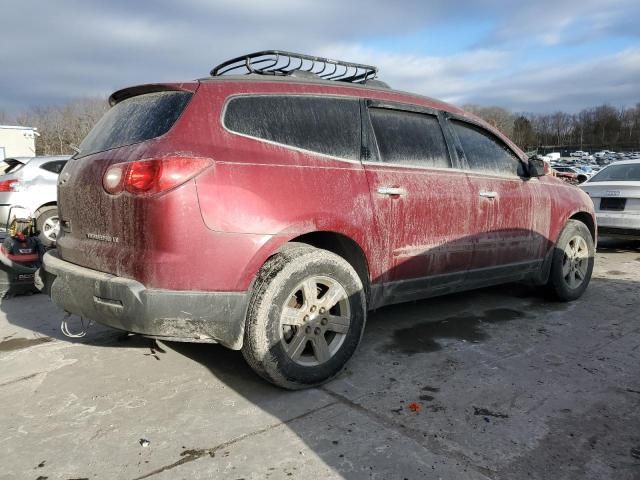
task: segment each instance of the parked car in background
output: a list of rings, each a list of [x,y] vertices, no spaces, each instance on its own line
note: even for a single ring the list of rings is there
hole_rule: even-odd
[[[575,168],[586,174],[589,178],[590,177],[594,174],[593,170],[590,165],[584,164],[578,164],[573,168]]]
[[[79,146],[80,153],[69,162],[59,180],[61,232],[57,247],[43,256],[42,282],[55,303],[67,311],[119,329],[157,338],[215,342],[242,352],[249,365],[264,378],[285,388],[303,388],[323,383],[338,373],[356,350],[365,328],[367,311],[385,305],[513,281],[544,285],[561,301],[577,300],[587,288],[594,263],[595,219],[589,196],[549,175],[542,159],[530,158],[494,127],[451,104],[394,90],[374,79],[376,67],[281,52],[263,52],[235,58],[213,69],[212,77],[184,83],[144,85],[120,90],[110,97],[111,108]],[[233,67],[249,75],[223,75]],[[304,63],[317,74],[299,70]]]
[[[588,155],[588,152],[587,152],[579,150],[571,153],[570,152],[570,156],[573,157],[583,157]]]
[[[640,160],[630,160],[617,162],[605,167],[580,187],[584,191],[591,197],[596,212],[599,232],[605,235],[640,238]]]
[[[549,167],[551,168],[551,174],[562,181],[571,185],[579,185],[578,176],[576,173],[568,172],[562,172],[556,171],[553,167]]]
[[[55,245],[59,230],[59,223],[57,205],[57,182],[58,176],[70,156],[42,156],[40,157],[27,157],[7,158],[0,162],[0,228],[7,228],[10,211],[15,210],[19,207],[27,210],[36,220],[37,228],[40,232],[40,241],[47,246]]]
[[[560,165],[556,164],[552,164],[551,166],[553,170],[559,173],[567,173],[575,175],[575,179],[577,180],[577,183],[583,183],[588,179],[588,175],[577,167]]]

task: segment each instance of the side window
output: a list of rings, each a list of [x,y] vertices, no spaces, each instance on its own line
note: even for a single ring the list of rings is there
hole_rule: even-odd
[[[451,124],[462,146],[468,164],[471,170],[481,171],[503,175],[516,176],[522,173],[522,166],[520,161],[508,147],[500,142],[489,133],[480,128],[466,123],[453,120]]]
[[[53,173],[58,174],[62,171],[63,168],[66,163],[66,161],[53,161],[44,164],[40,166],[40,168]]]
[[[324,154],[359,161],[361,148],[359,102],[354,99],[344,99],[329,97],[291,96],[249,96],[232,98],[228,103],[224,119],[225,126],[231,131]]]
[[[440,125],[436,116],[427,114],[408,112],[379,108],[369,108],[370,116],[382,162],[429,167],[447,168],[451,166],[445,141]]]

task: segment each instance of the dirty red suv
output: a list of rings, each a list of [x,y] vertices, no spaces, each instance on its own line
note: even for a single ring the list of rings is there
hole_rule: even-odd
[[[500,132],[459,108],[433,99],[393,90],[376,78],[376,67],[273,51],[235,58],[213,69],[211,77],[184,83],[143,85],[121,90],[109,97],[112,106],[79,147],[58,178],[61,232],[56,249],[45,255],[41,278],[54,302],[69,312],[118,329],[166,340],[213,342],[241,351],[248,362],[263,378],[288,389],[317,385],[338,373],[355,351],[362,336],[368,311],[384,305],[508,282],[545,285],[561,300],[574,300],[584,292],[592,273],[596,228],[592,202],[583,192],[546,174],[542,160],[530,159]]]

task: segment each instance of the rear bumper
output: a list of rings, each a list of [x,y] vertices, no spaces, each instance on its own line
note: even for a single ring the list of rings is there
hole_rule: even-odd
[[[622,237],[640,236],[640,215],[635,213],[621,212],[606,212],[598,211],[596,214],[599,234],[610,236],[624,236]]]
[[[244,330],[244,322],[248,297],[247,292],[198,292],[149,289],[137,281],[100,272],[73,264],[60,259],[55,251],[45,253],[42,267],[39,272],[39,282],[55,303],[66,311],[116,329],[169,340],[192,341],[196,342],[215,341],[233,349],[241,349]]]
[[[613,227],[599,226],[598,231],[599,235],[603,236],[607,236],[623,238],[634,239],[640,239],[640,228],[633,229],[629,228],[619,228]]]

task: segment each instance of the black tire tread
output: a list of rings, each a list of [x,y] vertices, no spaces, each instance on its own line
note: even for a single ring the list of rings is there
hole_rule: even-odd
[[[320,258],[329,259],[348,271],[355,281],[362,287],[359,277],[351,265],[341,257],[328,251],[319,249],[302,243],[289,243],[265,262],[254,283],[252,296],[247,312],[245,330],[242,353],[246,361],[253,370],[264,379],[278,386],[291,390],[306,388],[323,383],[338,374],[340,370],[319,382],[308,383],[288,378],[279,371],[278,361],[265,346],[262,332],[266,327],[265,309],[268,305],[270,298],[264,298],[268,293],[271,298],[274,292],[269,290],[277,289],[288,277],[288,273],[284,272],[287,268],[293,269],[298,265]],[[363,290],[361,287],[363,314],[366,316],[366,307]]]
[[[589,283],[592,273],[594,264],[595,248],[594,241],[590,231],[584,223],[578,220],[571,219],[568,220],[559,237],[554,249],[550,274],[547,285],[547,289],[552,296],[557,300],[566,302],[575,300],[583,294]],[[579,288],[571,290],[566,284],[562,276],[562,262],[565,244],[576,234],[580,234],[585,238],[589,251],[589,264],[587,274],[585,280]]]

